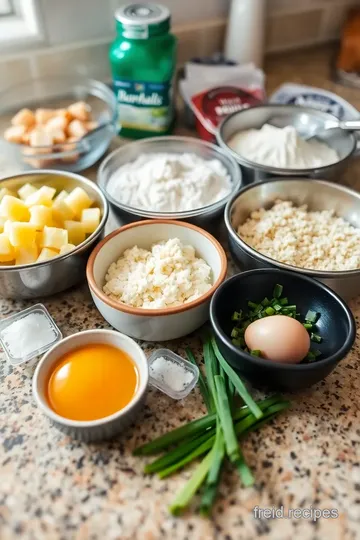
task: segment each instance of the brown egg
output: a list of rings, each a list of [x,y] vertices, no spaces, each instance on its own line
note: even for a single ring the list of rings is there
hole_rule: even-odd
[[[245,331],[244,339],[247,347],[252,350],[260,350],[262,358],[282,363],[299,363],[308,354],[310,347],[310,338],[308,332],[300,322],[290,317],[282,315],[275,315],[257,320],[250,324]]]

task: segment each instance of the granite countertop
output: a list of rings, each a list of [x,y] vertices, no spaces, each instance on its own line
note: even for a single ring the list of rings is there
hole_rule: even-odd
[[[36,408],[31,395],[32,368],[12,369],[1,352],[0,423],[1,442],[0,447],[1,478],[0,483],[0,539],[5,540],[20,538],[31,540],[98,540],[155,540],[159,539],[186,540],[251,540],[257,537],[278,540],[297,538],[304,540],[354,539],[360,535],[360,432],[359,373],[360,337],[358,329],[355,347],[328,378],[309,390],[292,396],[293,408],[256,433],[249,435],[243,445],[243,450],[257,480],[255,488],[240,488],[238,474],[225,471],[218,500],[211,520],[206,520],[190,511],[180,518],[172,518],[166,511],[176,492],[191,474],[191,467],[164,481],[142,474],[145,459],[131,456],[132,449],[139,444],[203,414],[205,410],[197,388],[185,401],[175,402],[155,390],[150,389],[145,407],[136,424],[123,437],[107,443],[87,445],[71,440],[52,427],[45,416]],[[360,92],[333,84],[328,80],[331,49],[322,48],[314,50],[277,56],[270,59],[266,66],[268,90],[272,90],[285,81],[299,82],[333,90],[360,109]],[[92,303],[86,285],[43,301],[65,336],[87,329],[109,327]],[[268,507],[338,509],[338,519],[255,519],[252,509]],[[200,359],[201,351],[199,337],[195,335],[165,344],[181,355],[189,345]],[[29,302],[0,300],[0,314],[4,317],[29,306]],[[360,189],[360,166],[355,160],[342,182]],[[360,298],[350,303],[359,325]],[[159,344],[142,343],[147,354]],[[94,178],[94,169],[85,173]]]

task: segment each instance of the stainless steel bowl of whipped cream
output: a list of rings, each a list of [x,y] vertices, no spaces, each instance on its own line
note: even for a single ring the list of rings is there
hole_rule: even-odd
[[[320,127],[328,121],[337,121],[336,117],[330,114],[312,108],[293,105],[282,105],[266,104],[240,110],[227,117],[219,127],[217,138],[218,144],[234,158],[242,168],[244,183],[248,183],[276,176],[305,176],[313,178],[324,178],[332,180],[342,174],[356,149],[356,139],[353,133],[337,129],[322,133],[320,138],[305,140],[304,135],[316,126]]]

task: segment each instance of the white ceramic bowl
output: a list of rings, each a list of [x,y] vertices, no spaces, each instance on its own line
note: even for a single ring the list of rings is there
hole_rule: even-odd
[[[106,237],[91,253],[87,266],[87,278],[91,294],[96,305],[103,317],[116,329],[134,338],[150,341],[163,341],[178,338],[192,332],[203,324],[209,317],[209,306],[212,295],[225,278],[227,267],[227,260],[224,250],[217,240],[207,232],[191,224],[172,220],[147,220],[129,224],[115,231]],[[172,238],[179,238],[182,243],[194,246],[197,256],[203,258],[212,269],[213,285],[209,291],[194,301],[175,307],[160,309],[153,309],[135,308],[109,298],[102,290],[105,282],[105,276],[110,265],[118,259],[125,250],[136,245],[141,248],[149,249],[151,245],[159,241],[165,241]]]
[[[32,382],[33,395],[37,404],[49,419],[54,423],[57,428],[74,438],[88,442],[112,438],[116,435],[122,433],[127,426],[132,423],[143,404],[148,384],[148,365],[146,357],[143,351],[136,342],[129,337],[112,330],[88,330],[68,337],[59,342],[45,354],[37,366]],[[83,345],[87,345],[92,343],[104,343],[121,349],[129,355],[137,366],[140,380],[136,394],[128,405],[119,411],[109,416],[93,421],[76,421],[65,418],[57,414],[49,407],[46,397],[46,386],[50,375],[59,358],[70,351]]]

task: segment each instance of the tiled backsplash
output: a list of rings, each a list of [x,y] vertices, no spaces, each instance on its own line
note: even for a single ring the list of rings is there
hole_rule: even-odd
[[[110,77],[107,56],[108,46],[113,37],[114,31],[113,13],[116,7],[127,2],[119,0],[36,0],[39,2],[43,28],[46,39],[41,46],[31,45],[12,51],[0,52],[0,89],[30,77],[39,77],[51,74],[79,73],[96,78],[106,79]],[[360,5],[360,0],[267,0],[267,31],[266,50],[271,52],[329,41],[338,37],[345,16],[351,5]],[[173,28],[179,39],[179,63],[184,62],[192,56],[208,55],[222,48],[226,24],[226,16],[230,0],[159,0],[169,7],[173,15]]]

